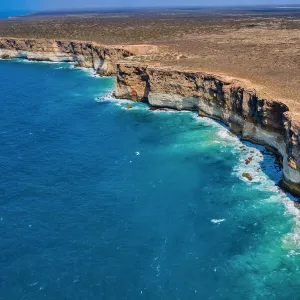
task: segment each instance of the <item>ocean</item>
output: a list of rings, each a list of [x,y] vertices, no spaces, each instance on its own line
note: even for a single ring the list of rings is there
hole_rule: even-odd
[[[32,11],[26,10],[7,10],[5,11],[0,11],[0,19],[6,19],[10,17],[22,16],[32,13]]]
[[[299,212],[294,207],[292,197],[282,192],[277,186],[282,170],[273,155],[262,147],[241,141],[230,133],[223,125],[190,112],[152,111],[144,103],[131,103],[133,109],[125,109],[129,101],[115,100],[110,96],[115,82],[114,77],[98,78],[90,71],[75,68],[69,63],[42,63],[14,60],[0,62],[0,97],[1,101],[0,136],[1,147],[0,216],[0,270],[1,298],[10,300],[75,299],[300,299],[300,231]],[[246,171],[254,178],[251,182],[241,175]],[[248,166],[244,161],[252,159]]]

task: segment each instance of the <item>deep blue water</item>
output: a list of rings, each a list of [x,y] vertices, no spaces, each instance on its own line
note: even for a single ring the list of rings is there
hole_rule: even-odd
[[[24,10],[3,10],[5,11],[0,11],[0,19],[6,19],[10,17],[13,17],[26,15],[30,13],[32,13],[32,11]]]
[[[243,144],[222,126],[205,118],[198,118],[193,113],[150,112],[145,104],[132,103],[133,109],[125,110],[126,102],[110,100],[107,95],[113,88],[114,78],[95,78],[89,73],[66,64],[52,64],[9,61],[0,61],[0,99],[1,103],[0,134],[1,153],[0,158],[1,175],[0,188],[0,269],[1,299],[17,300],[24,299],[203,299],[300,299],[300,281],[299,218],[289,197],[280,191],[275,184],[280,175],[280,168],[271,154],[251,144]],[[255,179],[250,183],[240,175],[249,171]],[[253,160],[247,167],[243,161],[251,156]]]

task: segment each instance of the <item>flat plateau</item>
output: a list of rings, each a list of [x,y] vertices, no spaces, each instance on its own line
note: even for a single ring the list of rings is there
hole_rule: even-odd
[[[0,37],[38,38],[93,41],[101,44],[110,45],[121,45],[135,50],[138,55],[134,59],[145,63],[183,71],[199,71],[236,78],[266,95],[268,99],[272,98],[286,103],[298,119],[300,110],[300,7],[283,8],[275,7],[267,8],[197,9],[179,9],[136,11],[84,13],[75,12],[34,14],[20,18],[12,18],[0,21]]]

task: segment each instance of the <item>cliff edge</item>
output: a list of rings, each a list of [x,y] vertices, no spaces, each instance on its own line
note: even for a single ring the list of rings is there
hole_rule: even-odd
[[[100,75],[116,75],[116,65],[117,61],[133,55],[134,54],[120,47],[111,47],[90,42],[56,40],[36,39],[10,38],[0,38],[0,57],[5,58],[24,58],[29,60],[61,62],[75,62],[76,66],[89,68],[93,68]]]

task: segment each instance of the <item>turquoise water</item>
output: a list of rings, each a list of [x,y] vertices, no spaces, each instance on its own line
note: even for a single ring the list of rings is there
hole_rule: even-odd
[[[0,278],[2,299],[246,299],[300,299],[300,279],[299,218],[290,198],[276,187],[276,182],[281,175],[281,171],[273,156],[259,147],[242,143],[221,125],[206,118],[198,118],[194,113],[152,112],[142,103],[133,103],[133,110],[125,109],[127,101],[112,101],[108,95],[112,90],[115,78],[96,78],[90,73],[65,64],[53,64],[10,61],[0,61],[1,116],[0,121],[1,162],[0,201]],[[254,178],[251,183],[241,176],[243,172],[250,172]],[[248,166],[243,162],[251,155],[254,159]]]

